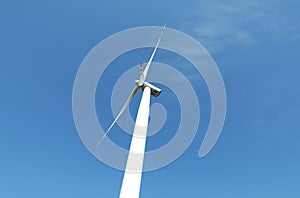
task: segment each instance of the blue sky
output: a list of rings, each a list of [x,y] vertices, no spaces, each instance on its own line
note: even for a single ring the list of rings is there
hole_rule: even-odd
[[[0,197],[118,197],[123,173],[104,165],[91,155],[82,143],[75,127],[72,114],[72,89],[76,73],[83,59],[92,48],[107,36],[132,27],[151,25],[163,25],[166,21],[168,27],[180,30],[195,38],[206,47],[218,65],[223,77],[227,93],[227,117],[221,137],[212,151],[203,159],[198,158],[198,152],[209,118],[209,97],[204,85],[197,93],[203,97],[202,118],[197,135],[190,147],[177,161],[162,169],[144,174],[140,197],[299,197],[300,167],[299,121],[300,105],[299,58],[300,46],[299,1],[266,1],[204,1],[132,1],[41,1],[31,0],[29,1],[3,1],[0,14],[1,28],[1,61],[0,84],[1,89],[0,140]],[[157,55],[156,61],[164,60],[164,57]],[[146,57],[149,50],[140,53]],[[110,123],[110,114],[106,126]]]

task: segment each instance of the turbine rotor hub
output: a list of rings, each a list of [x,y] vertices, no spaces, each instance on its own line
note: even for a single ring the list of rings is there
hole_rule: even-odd
[[[140,82],[139,84],[140,81],[138,80],[134,81],[136,82],[136,85],[142,88],[143,91],[145,87],[149,87],[151,90],[151,95],[155,97],[159,96],[161,92],[161,89],[160,89],[153,85],[149,83],[144,81],[140,86]]]

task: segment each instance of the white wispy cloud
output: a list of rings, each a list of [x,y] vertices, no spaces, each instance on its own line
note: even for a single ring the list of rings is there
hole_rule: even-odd
[[[211,51],[221,51],[233,45],[239,45],[246,46],[258,44],[263,39],[273,40],[275,41],[286,36],[288,30],[289,34],[294,33],[293,36],[289,35],[290,38],[297,37],[295,26],[291,27],[289,24],[296,16],[286,16],[285,12],[280,12],[278,8],[281,4],[272,2],[272,4],[266,0],[260,1],[249,0],[241,1],[232,0],[230,1],[207,1],[201,3],[194,19],[186,24],[204,45]]]

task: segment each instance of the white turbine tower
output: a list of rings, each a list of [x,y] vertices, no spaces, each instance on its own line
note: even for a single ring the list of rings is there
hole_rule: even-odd
[[[125,171],[122,183],[120,194],[119,198],[138,198],[140,193],[140,189],[143,169],[144,156],[146,143],[148,122],[149,115],[150,99],[150,94],[156,97],[161,93],[161,89],[158,88],[145,81],[151,64],[165,29],[165,24],[160,35],[153,52],[145,68],[144,73],[142,70],[142,63],[140,69],[140,79],[135,81],[136,85],[129,97],[112,123],[108,129],[105,134],[98,143],[97,146],[98,147],[102,141],[107,135],[120,116],[121,116],[140,88],[143,90],[143,95],[139,107],[137,115],[133,133],[129,152]]]

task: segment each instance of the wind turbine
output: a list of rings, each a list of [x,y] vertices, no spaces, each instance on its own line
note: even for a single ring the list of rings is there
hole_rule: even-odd
[[[142,98],[139,107],[137,115],[133,133],[129,152],[125,171],[123,179],[119,198],[138,198],[140,193],[141,180],[142,176],[143,168],[144,156],[146,143],[148,123],[149,116],[150,98],[150,94],[156,97],[160,95],[161,89],[158,88],[145,81],[151,64],[154,56],[157,50],[159,44],[162,38],[166,25],[164,25],[159,38],[157,42],[153,52],[143,72],[141,63],[140,67],[140,79],[135,81],[136,86],[135,87],[118,114],[108,129],[103,137],[101,138],[96,147],[98,147],[110,131],[113,126],[122,114],[125,111],[129,104],[135,96],[139,89],[143,90]]]

